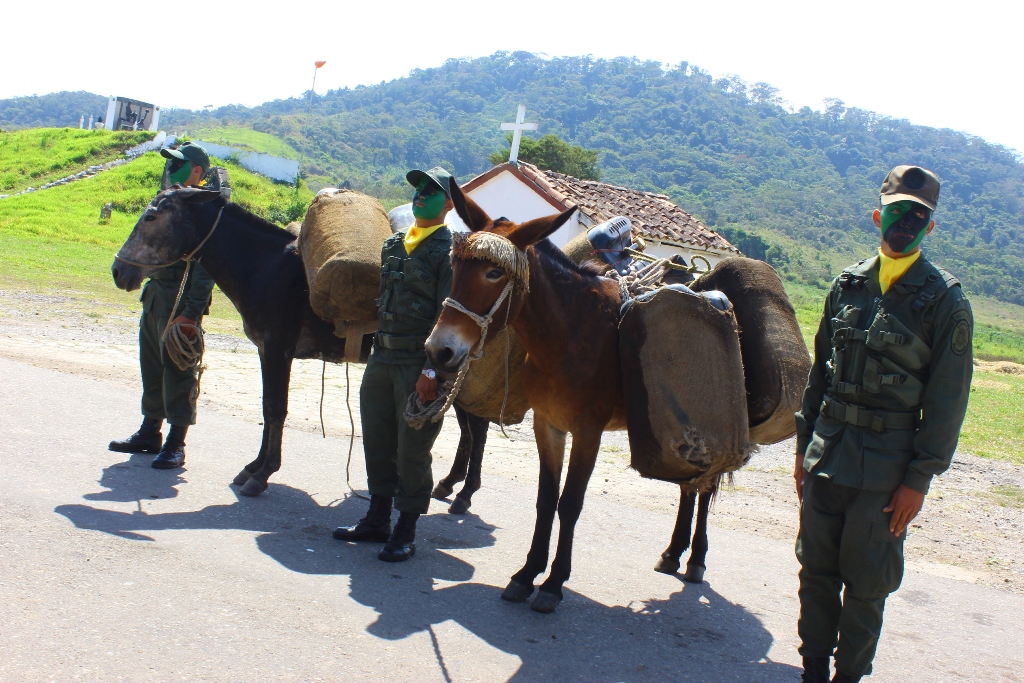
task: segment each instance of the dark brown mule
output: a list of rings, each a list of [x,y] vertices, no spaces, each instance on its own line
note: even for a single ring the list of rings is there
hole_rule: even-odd
[[[528,357],[522,369],[522,383],[534,412],[534,428],[540,459],[536,528],[526,563],[513,577],[501,597],[514,602],[525,601],[534,591],[534,579],[546,569],[555,512],[560,518],[558,544],[549,575],[530,606],[540,612],[553,612],[562,598],[561,586],[570,576],[574,528],[580,514],[588,481],[593,471],[603,431],[626,428],[623,390],[621,386],[617,328],[621,301],[618,284],[574,263],[546,238],[566,222],[575,210],[517,225],[503,218],[492,221],[480,207],[454,187],[452,196],[457,212],[474,234],[456,237],[452,250],[453,284],[451,298],[458,306],[446,306],[425,346],[435,366],[454,373],[480,340],[480,327],[461,307],[480,317],[490,314],[489,336],[497,333],[508,320],[527,349]],[[560,495],[559,488],[567,432],[573,435],[567,478]],[[685,518],[685,531],[680,530],[685,505],[681,505],[674,538],[689,534],[690,517]],[[668,552],[682,552],[686,545],[673,542]],[[701,497],[705,522],[697,524],[706,534],[706,505]],[[690,516],[693,510],[693,495],[688,498]],[[703,569],[703,553],[698,562]]]

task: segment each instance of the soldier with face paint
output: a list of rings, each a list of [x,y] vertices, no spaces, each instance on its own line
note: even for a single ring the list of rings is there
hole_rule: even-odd
[[[191,269],[177,309],[171,311],[187,267],[183,261],[152,272],[139,297],[143,307],[139,330],[140,362],[143,390],[141,407],[144,419],[139,430],[127,439],[110,442],[109,449],[116,452],[157,454],[151,466],[158,469],[175,469],[183,466],[185,459],[185,438],[189,426],[195,424],[197,415],[198,383],[197,371],[192,368],[181,370],[167,354],[161,337],[169,318],[183,325],[185,330],[199,328],[203,317],[209,310],[214,281],[198,261]],[[164,191],[174,184],[195,188],[205,184],[205,177],[210,174],[210,159],[203,147],[190,143],[185,143],[176,149],[162,149],[161,154],[166,158]],[[161,428],[165,418],[170,425],[167,440],[163,441]],[[222,176],[216,176],[221,191]]]
[[[932,172],[910,164],[894,168],[885,178],[873,219],[882,236],[878,255],[847,268],[832,284],[814,343],[815,356],[800,411],[796,413],[797,447],[794,475],[801,502],[801,523],[795,552],[801,565],[799,595],[801,607],[798,628],[806,683],[828,683],[830,658],[835,655],[835,683],[851,683],[870,673],[880,633],[886,597],[900,586],[904,570],[903,549],[907,527],[920,511],[932,477],[949,468],[966,411],[972,375],[972,310],[955,277],[932,264],[920,251],[921,242],[936,226],[930,218],[937,205],[940,183]]]
[[[451,234],[443,219],[453,207],[450,195],[451,174],[438,166],[427,171],[414,170],[407,173],[407,181],[415,188],[413,196],[414,225],[405,233],[398,233],[386,240],[382,250],[378,329],[360,388],[361,417],[370,502],[368,514],[354,526],[337,528],[333,536],[339,540],[386,542],[378,557],[389,562],[405,561],[415,554],[415,530],[418,517],[427,512],[433,486],[430,451],[443,422],[428,423],[418,430],[408,426],[403,417],[408,397],[415,390],[425,403],[437,397],[437,379],[423,346],[442,310],[443,301],[450,295],[452,278],[450,258]],[[391,527],[392,505],[400,512],[396,526]]]

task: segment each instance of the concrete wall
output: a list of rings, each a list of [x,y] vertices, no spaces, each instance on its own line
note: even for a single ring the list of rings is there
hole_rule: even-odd
[[[203,147],[210,155],[219,157],[223,159],[234,155],[242,167],[246,169],[273,179],[285,182],[294,182],[298,174],[298,161],[261,153],[252,152],[215,143],[198,140],[194,142]]]

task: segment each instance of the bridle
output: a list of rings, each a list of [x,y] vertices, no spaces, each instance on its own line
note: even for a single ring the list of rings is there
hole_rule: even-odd
[[[179,258],[169,262],[161,264],[149,264],[132,261],[121,256],[119,251],[115,256],[115,260],[120,261],[126,264],[146,268],[163,268],[174,264],[180,261],[184,261],[189,265],[195,255],[207,242],[213,234],[218,225],[225,207],[226,203],[220,207],[214,222],[206,235],[195,248],[183,256]]]
[[[469,360],[475,360],[482,356],[490,324],[504,301],[515,290],[526,294],[529,290],[529,263],[527,254],[505,237],[493,233],[477,232],[465,237],[459,235],[453,238],[452,254],[487,261],[505,270],[508,281],[499,296],[486,314],[481,315],[469,310],[462,304],[451,297],[446,298],[442,305],[453,309],[469,317],[480,329],[480,338],[469,356]],[[509,300],[503,329],[507,330],[512,304]]]

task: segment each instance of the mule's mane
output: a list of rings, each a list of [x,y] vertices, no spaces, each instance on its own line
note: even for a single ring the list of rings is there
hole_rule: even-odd
[[[495,233],[485,232],[455,233],[452,239],[452,254],[454,258],[486,260],[505,270],[518,289],[528,292],[529,286],[529,263],[526,253],[519,249],[507,238]]]
[[[295,235],[274,223],[259,216],[251,212],[239,205],[229,201],[224,208],[224,213],[228,216],[244,222],[250,227],[257,228],[264,232],[268,232],[279,237],[284,237],[290,240],[295,240]]]

